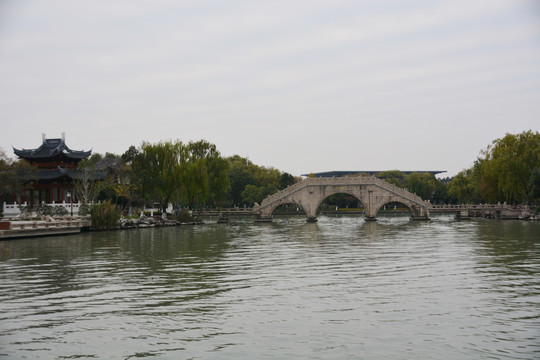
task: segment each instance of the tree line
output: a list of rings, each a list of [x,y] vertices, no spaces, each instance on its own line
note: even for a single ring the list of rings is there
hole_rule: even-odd
[[[436,204],[475,204],[484,203],[535,204],[540,203],[540,133],[529,130],[518,134],[507,134],[502,138],[496,139],[479,154],[472,167],[463,170],[451,178],[437,179],[433,174],[425,173],[414,173],[407,175],[397,170],[381,172],[375,175],[395,185],[418,195],[423,199]]]
[[[298,181],[292,175],[270,167],[258,166],[247,159],[236,155],[226,158],[222,157],[215,145],[204,140],[194,142],[184,143],[180,141],[163,141],[156,143],[143,142],[139,147],[132,146],[122,155],[108,153],[104,155],[94,154],[79,164],[79,171],[89,173],[106,170],[108,175],[104,182],[94,183],[100,190],[92,189],[90,176],[86,181],[76,181],[76,188],[88,190],[81,192],[79,198],[88,199],[87,192],[95,193],[95,200],[110,199],[123,207],[147,205],[160,207],[164,210],[170,204],[183,208],[191,209],[205,207],[251,207],[254,202],[260,202],[264,197]]]
[[[150,204],[157,203],[164,208],[170,202],[185,207],[250,207],[256,202],[260,203],[263,198],[289,186],[300,180],[289,174],[270,167],[258,166],[246,158],[235,155],[224,159],[214,144],[203,140],[187,143],[166,141],[154,144],[144,143],[139,147],[132,146],[122,155],[105,154],[105,158],[116,158],[119,162],[111,173],[115,179],[99,193],[102,198],[113,198],[123,204],[142,203]],[[383,171],[375,175],[397,186],[405,189],[435,204],[483,203],[536,204],[540,202],[540,133],[529,130],[519,134],[507,134],[502,138],[494,140],[486,149],[482,150],[471,168],[465,169],[452,178],[437,178],[431,173],[416,173],[406,174],[398,170]],[[335,196],[327,200],[327,204],[343,207],[351,205],[356,201],[345,196]],[[91,162],[104,158],[97,153],[79,167],[84,168]],[[359,177],[365,174],[354,174]]]
[[[519,204],[523,203],[536,204],[540,203],[540,133],[529,130],[518,134],[507,134],[502,138],[494,140],[487,148],[481,151],[473,166],[458,173],[451,181],[448,188],[448,193],[461,203],[489,203],[506,202],[510,204]]]
[[[180,208],[223,207],[251,207],[256,202],[260,203],[263,198],[291,185],[300,179],[271,167],[260,166],[241,156],[222,157],[215,145],[204,140],[185,143],[178,141],[144,142],[138,147],[132,146],[121,155],[109,153],[103,155],[96,153],[89,158],[80,162],[78,176],[75,180],[75,191],[79,200],[86,202],[108,200],[126,209],[131,206],[158,206],[164,209],[171,203]],[[412,173],[407,175],[398,170],[381,171],[376,176],[418,195],[422,198],[436,204],[449,203],[481,203],[538,204],[540,200],[540,133],[529,130],[518,134],[508,134],[494,141],[482,151],[471,167],[463,170],[452,178],[438,179],[431,173]],[[0,195],[3,201],[12,202],[14,193],[19,202],[25,186],[35,178],[36,170],[23,160],[11,160],[0,150]],[[327,204],[344,207],[355,202],[347,196],[334,196],[327,200]],[[103,181],[93,181],[93,175],[99,172],[108,174]]]
[[[10,203],[15,199],[16,202],[20,203],[26,186],[36,179],[37,170],[24,160],[14,160],[8,157],[4,151],[0,147],[0,201],[2,202]]]

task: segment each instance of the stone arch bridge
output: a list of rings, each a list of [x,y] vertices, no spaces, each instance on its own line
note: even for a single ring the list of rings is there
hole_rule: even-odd
[[[305,211],[308,221],[315,222],[318,208],[327,197],[339,193],[349,194],[355,197],[363,204],[367,220],[376,220],[376,215],[379,209],[386,204],[393,202],[398,202],[405,205],[409,209],[412,219],[425,220],[429,219],[430,204],[416,195],[376,177],[369,177],[311,178],[307,178],[274,194],[269,196],[262,201],[260,205],[256,203],[253,208],[253,212],[259,221],[271,221],[272,213],[277,206],[284,204],[294,204],[300,207]]]

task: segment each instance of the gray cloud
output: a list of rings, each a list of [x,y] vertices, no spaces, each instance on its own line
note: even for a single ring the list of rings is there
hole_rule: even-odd
[[[0,31],[0,105],[4,128],[0,135],[0,146],[9,152],[10,146],[31,147],[38,145],[42,131],[52,137],[66,132],[70,147],[122,153],[132,144],[165,139],[197,140],[203,138],[215,143],[224,155],[241,154],[262,165],[271,166],[296,174],[312,171],[352,169],[447,169],[451,175],[472,163],[481,148],[506,133],[538,128],[540,88],[539,8],[531,1],[332,1],[261,2],[243,1],[107,1],[85,2],[33,0],[25,2],[13,1],[3,2]]]

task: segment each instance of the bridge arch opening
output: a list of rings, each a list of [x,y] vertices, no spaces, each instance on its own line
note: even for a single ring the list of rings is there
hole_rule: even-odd
[[[382,216],[408,216],[412,218],[414,217],[414,210],[407,204],[403,202],[397,201],[387,202],[382,204],[377,208],[376,215],[377,217]]]
[[[302,206],[300,204],[290,201],[284,201],[286,202],[281,202],[272,208],[270,213],[272,216],[279,215],[306,215],[306,213]]]
[[[365,213],[365,206],[362,202],[356,195],[346,192],[335,192],[337,193],[330,194],[320,200],[317,206],[317,214],[324,213],[344,213],[342,214],[351,213]]]

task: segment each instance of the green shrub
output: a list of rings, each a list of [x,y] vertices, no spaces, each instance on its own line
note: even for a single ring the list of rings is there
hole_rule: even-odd
[[[32,212],[32,208],[29,206],[20,206],[20,210],[22,217],[29,217]]]
[[[117,211],[115,206],[109,199],[99,204],[93,205],[90,210],[91,217],[92,223],[92,228],[97,229],[113,229],[118,227],[119,222],[121,214]]]
[[[188,222],[192,222],[194,221],[194,217],[188,212],[190,211],[179,211],[179,212],[176,218],[178,222],[184,223]]]
[[[89,214],[90,212],[91,206],[87,204],[81,204],[79,208],[79,215],[81,216],[85,216]]]
[[[54,210],[54,211],[53,215],[59,216],[63,216],[68,214],[68,210],[63,206],[57,206]]]
[[[37,215],[41,216],[43,215],[47,215],[51,216],[55,214],[55,208],[52,206],[45,204],[41,204],[36,210]]]

